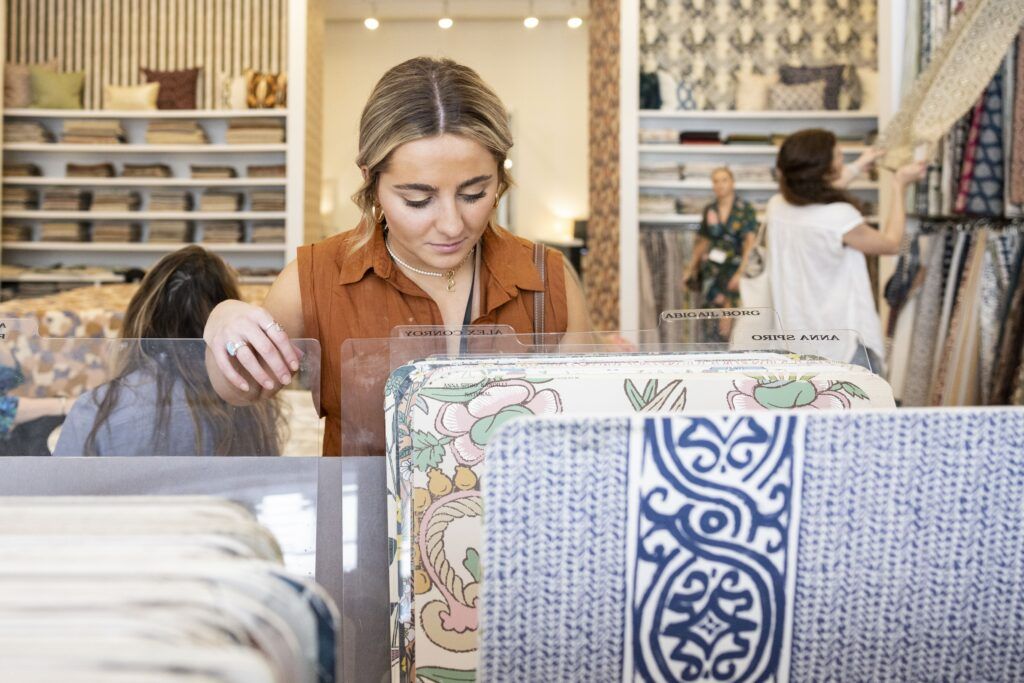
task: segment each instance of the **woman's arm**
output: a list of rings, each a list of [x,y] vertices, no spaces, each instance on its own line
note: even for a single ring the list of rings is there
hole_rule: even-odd
[[[895,255],[899,253],[904,235],[906,223],[906,212],[905,208],[906,192],[909,186],[924,177],[927,170],[927,162],[923,161],[906,165],[897,171],[893,180],[893,195],[890,202],[889,213],[882,230],[875,230],[866,224],[862,224],[847,232],[843,237],[843,244],[869,255]]]
[[[739,292],[740,279],[746,271],[750,254],[757,242],[757,232],[748,232],[744,238],[741,260],[736,272],[730,280],[729,287],[730,292]]]
[[[682,279],[684,284],[697,273],[701,263],[709,250],[710,242],[706,237],[699,235],[696,240],[691,258],[688,264],[684,270]]]
[[[854,162],[844,165],[841,175],[832,185],[840,189],[845,189],[873,163],[879,158],[884,155],[884,151],[878,148],[870,147],[861,154]]]
[[[274,394],[291,381],[291,376],[299,367],[299,356],[290,339],[304,336],[304,328],[297,262],[291,261],[276,279],[261,307],[234,300],[224,301],[217,305],[211,313],[204,330],[204,339],[207,343],[206,364],[213,387],[220,397],[232,405],[246,405]],[[232,357],[227,353],[226,346],[229,342],[248,342]],[[273,328],[276,321],[283,329]]]
[[[563,259],[565,272],[565,282],[568,318],[566,333],[573,333],[590,332],[592,328],[588,307],[586,302],[582,284],[578,274],[569,262]]]

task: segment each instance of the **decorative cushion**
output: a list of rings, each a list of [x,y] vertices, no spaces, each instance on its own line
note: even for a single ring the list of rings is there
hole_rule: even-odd
[[[840,93],[839,104],[840,110],[856,110],[860,108],[862,97],[861,81],[858,75],[858,71],[855,66],[851,65],[844,69],[844,74],[842,88]]]
[[[770,87],[777,82],[777,77],[773,75],[749,74],[742,73],[738,75],[736,97],[736,111],[762,111],[768,109],[768,95]]]
[[[104,86],[104,109],[113,110],[153,110],[157,108],[158,94],[160,90],[160,82],[134,86],[117,86],[108,84]]]
[[[659,92],[662,110],[675,110],[679,109],[678,92],[679,84],[673,76],[664,70],[658,69],[657,75],[659,86]]]
[[[30,66],[35,66],[56,72],[59,67],[57,60],[31,65],[27,64],[6,64],[4,74],[4,108],[26,108],[32,106],[32,94],[30,72]]]
[[[877,112],[879,107],[878,96],[879,98],[879,76],[878,71],[872,69],[858,68],[857,73],[861,91],[861,96],[859,106],[859,110],[873,112]]]
[[[44,66],[30,66],[30,75],[33,98],[32,106],[38,108],[61,109],[81,109],[84,84],[84,72],[69,72],[61,73],[55,72]]]
[[[839,98],[843,83],[844,65],[829,65],[831,66],[810,67],[781,66],[779,70],[780,77],[782,84],[791,85],[804,84],[816,81],[824,81],[824,110],[839,110]]]
[[[769,110],[797,111],[810,111],[822,109],[826,85],[824,81],[794,85],[778,84],[772,87],[769,92]]]
[[[695,98],[693,89],[689,84],[684,81],[680,81],[677,91],[677,98],[679,105],[679,109],[689,111],[699,109]]]
[[[159,83],[159,91],[157,102],[157,109],[195,109],[197,105],[196,100],[197,82],[200,69],[196,68],[173,71],[158,71],[142,68],[143,73],[147,81]]]
[[[217,91],[219,108],[236,110],[241,109],[246,109],[248,105],[247,98],[248,80],[245,75],[233,76],[226,73],[218,74]]]
[[[248,70],[245,74],[247,81],[247,102],[249,108],[282,108],[286,106],[287,76],[284,72],[275,74]]]

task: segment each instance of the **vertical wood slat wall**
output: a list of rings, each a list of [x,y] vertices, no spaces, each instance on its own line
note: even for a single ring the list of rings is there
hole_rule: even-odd
[[[139,68],[167,70],[201,67],[197,107],[218,108],[216,92],[218,75],[239,76],[245,68],[274,73],[287,72],[288,0],[4,0],[7,6],[6,61],[14,63],[32,63],[56,60],[61,71],[86,71],[84,105],[86,109],[102,108],[103,84],[132,85],[146,82]]]
[[[322,171],[323,121],[322,110],[323,94],[325,9],[323,0],[311,0],[307,7],[307,18],[305,80],[306,87],[305,144],[304,239],[308,244],[324,238],[320,200]]]

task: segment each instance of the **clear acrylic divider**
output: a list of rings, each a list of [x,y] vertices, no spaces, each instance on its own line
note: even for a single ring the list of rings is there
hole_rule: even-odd
[[[319,409],[321,354],[316,340],[293,340],[303,360],[291,383],[272,397],[247,406],[232,406],[215,393],[208,370],[204,340],[61,338],[40,338],[34,321],[0,320],[0,414],[9,424],[0,423],[0,455],[133,456],[162,455],[315,456],[321,453],[323,430]]]
[[[493,363],[512,363],[517,356],[533,358],[540,356],[602,356],[630,354],[753,354],[753,363],[761,353],[768,356],[793,355],[839,363],[855,363],[872,369],[860,337],[853,331],[784,332],[773,309],[696,309],[663,312],[658,330],[533,334],[516,334],[504,326],[470,326],[463,328],[424,326],[397,327],[392,338],[348,339],[341,347],[340,399],[341,455],[350,456],[384,455],[385,451],[385,397],[408,377],[395,371],[416,361],[494,358]]]

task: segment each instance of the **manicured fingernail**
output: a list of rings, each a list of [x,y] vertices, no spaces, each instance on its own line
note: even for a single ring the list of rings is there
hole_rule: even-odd
[[[296,361],[292,361],[290,365],[290,366],[293,371],[298,371],[299,369],[299,363]]]
[[[239,385],[241,390],[244,392],[248,392],[249,390],[249,386],[248,384],[243,382]]]
[[[273,390],[274,388],[274,383],[270,381],[268,381],[264,383],[264,387],[268,390]]]
[[[291,382],[291,378],[290,376],[286,374],[282,374],[280,377],[281,381],[282,384],[286,385],[290,383]]]

